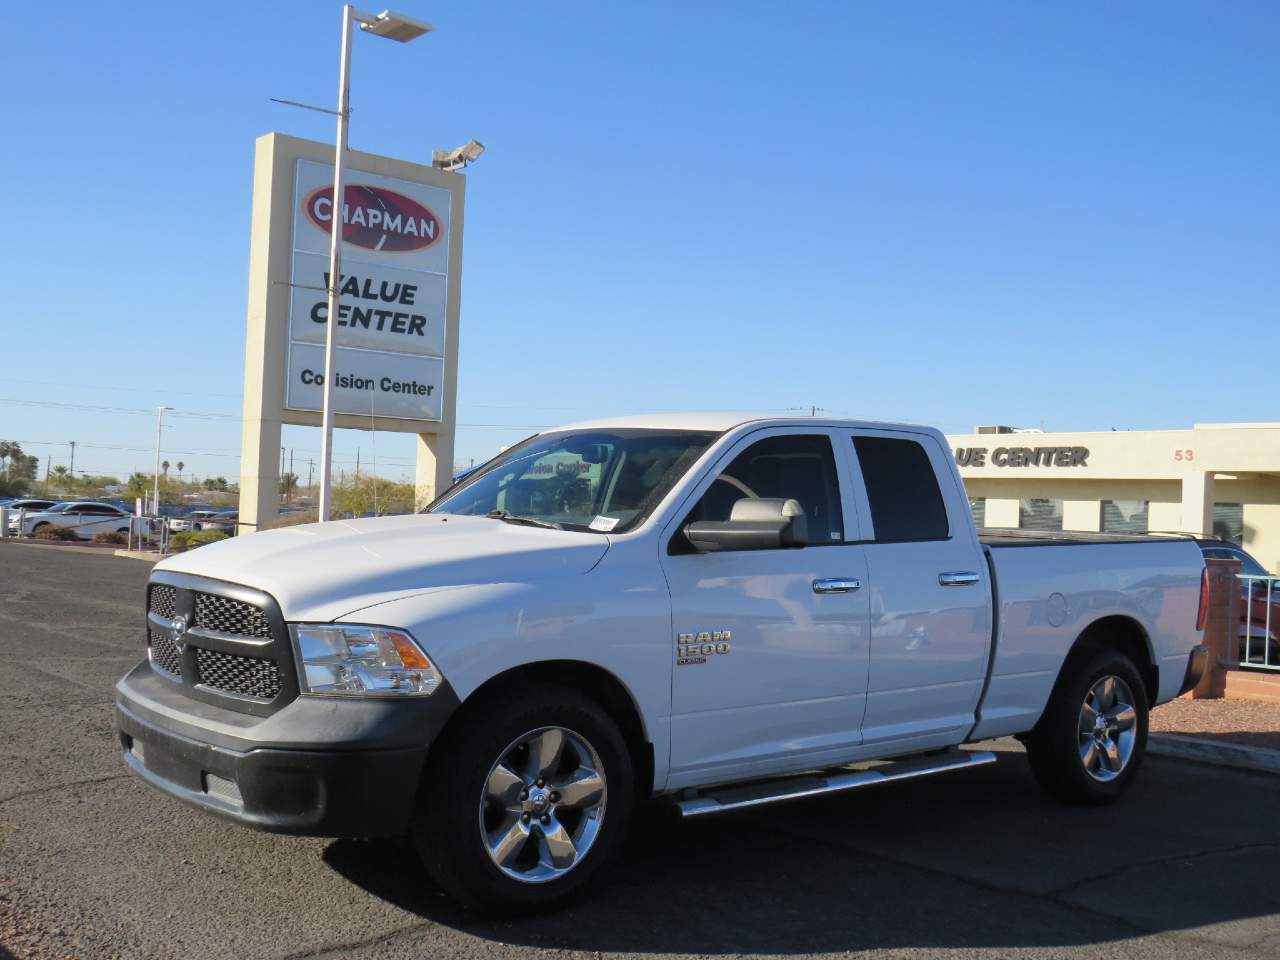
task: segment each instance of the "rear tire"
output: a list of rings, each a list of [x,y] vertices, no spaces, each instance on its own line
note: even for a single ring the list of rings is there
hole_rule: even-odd
[[[1148,732],[1148,708],[1145,685],[1134,663],[1121,652],[1095,647],[1092,651],[1075,659],[1057,683],[1040,722],[1025,741],[1032,773],[1045,791],[1061,801],[1076,804],[1101,804],[1116,801],[1131,785],[1143,760]]]
[[[634,777],[629,750],[617,724],[597,702],[573,689],[539,684],[525,691],[492,698],[468,712],[468,717],[433,751],[420,791],[418,811],[412,829],[416,848],[429,873],[441,887],[462,905],[517,913],[559,904],[573,897],[616,853],[629,826],[634,800]]]

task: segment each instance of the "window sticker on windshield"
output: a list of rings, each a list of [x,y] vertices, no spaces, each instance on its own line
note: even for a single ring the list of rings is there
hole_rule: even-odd
[[[589,524],[590,529],[603,532],[608,532],[615,528],[620,522],[620,518],[613,518],[600,515],[596,515]]]

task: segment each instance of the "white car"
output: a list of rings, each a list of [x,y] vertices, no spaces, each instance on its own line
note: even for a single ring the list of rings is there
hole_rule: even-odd
[[[1204,561],[1195,541],[1168,536],[977,531],[951,448],[937,429],[817,418],[751,419],[728,415],[666,415],[585,423],[532,436],[475,471],[417,515],[347,520],[257,532],[168,558],[152,570],[148,593],[147,657],[117,684],[116,717],[124,761],[149,784],[201,809],[259,829],[324,836],[410,836],[435,881],[463,903],[519,909],[550,905],[582,887],[618,849],[635,803],[660,797],[686,818],[964,769],[996,761],[995,753],[960,745],[1013,734],[1025,740],[1031,771],[1051,795],[1079,805],[1117,800],[1135,780],[1146,744],[1148,708],[1191,689],[1209,662],[1202,635],[1207,599]],[[1114,842],[1105,830],[1079,830],[1081,856]],[[1074,829],[1082,819],[1042,811],[1046,832]],[[750,845],[759,820],[738,822],[742,843]],[[1156,782],[1134,802],[1160,803]]]
[[[96,535],[103,532],[117,532],[126,535],[132,526],[135,533],[143,529],[145,521],[112,504],[90,501],[58,503],[46,510],[24,514],[20,531],[16,514],[10,521],[10,532],[32,535],[47,527],[69,528],[74,531],[78,539],[91,540]]]
[[[220,511],[212,509],[198,509],[189,512],[181,517],[174,517],[169,520],[169,529],[173,532],[200,530],[200,522],[217,515]]]

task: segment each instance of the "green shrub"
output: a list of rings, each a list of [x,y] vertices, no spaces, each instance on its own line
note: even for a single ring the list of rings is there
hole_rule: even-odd
[[[40,528],[34,532],[33,536],[38,539],[54,541],[78,541],[79,538],[72,528],[61,527],[50,524]]]
[[[104,531],[97,534],[93,537],[93,542],[124,545],[128,542],[125,534],[113,531]]]
[[[181,548],[191,548],[227,539],[229,535],[225,532],[220,530],[206,530],[204,531],[181,531],[174,533],[170,539],[171,546]]]

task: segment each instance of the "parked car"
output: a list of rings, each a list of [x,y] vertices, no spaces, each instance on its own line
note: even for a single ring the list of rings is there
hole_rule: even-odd
[[[77,538],[87,540],[102,532],[117,532],[126,535],[132,526],[135,532],[145,529],[144,521],[111,504],[89,501],[73,501],[55,504],[45,510],[28,513],[24,516],[20,532],[25,535],[33,535],[42,529],[52,526],[74,530]],[[10,528],[13,533],[19,532],[15,517],[11,522]]]
[[[182,516],[169,519],[168,523],[170,531],[175,532],[196,530],[200,529],[198,525],[201,521],[208,519],[218,514],[218,510],[210,508],[199,508],[191,510]]]
[[[549,906],[582,888],[618,850],[637,802],[658,796],[687,818],[975,767],[997,758],[959,745],[1012,734],[1024,740],[1032,772],[1049,793],[1071,803],[1113,802],[1131,786],[1145,752],[1149,709],[1196,684],[1209,658],[1201,641],[1205,562],[1190,538],[1021,532],[977,535],[955,460],[942,433],[928,428],[811,418],[746,420],[728,415],[667,416],[594,422],[532,436],[476,471],[420,514],[266,531],[161,561],[148,582],[148,657],[117,683],[116,716],[123,761],[149,784],[202,809],[255,828],[327,836],[409,836],[438,885],[464,903],[519,909]],[[1084,830],[1078,844],[1108,851],[1111,837]]]
[[[50,499],[30,498],[15,498],[4,504],[9,513],[11,525],[14,521],[12,519],[18,510],[24,510],[30,513],[47,509],[60,501]]]
[[[227,533],[230,537],[237,533],[238,510],[225,510],[216,512],[207,517],[201,519],[195,523],[194,528],[199,531],[215,530]]]
[[[1231,542],[1212,538],[1199,538],[1198,542],[1205,558],[1238,560],[1241,564],[1241,574],[1251,578],[1241,581],[1242,607],[1240,617],[1240,631],[1239,656],[1241,661],[1261,665],[1280,665],[1280,582],[1244,549]]]

